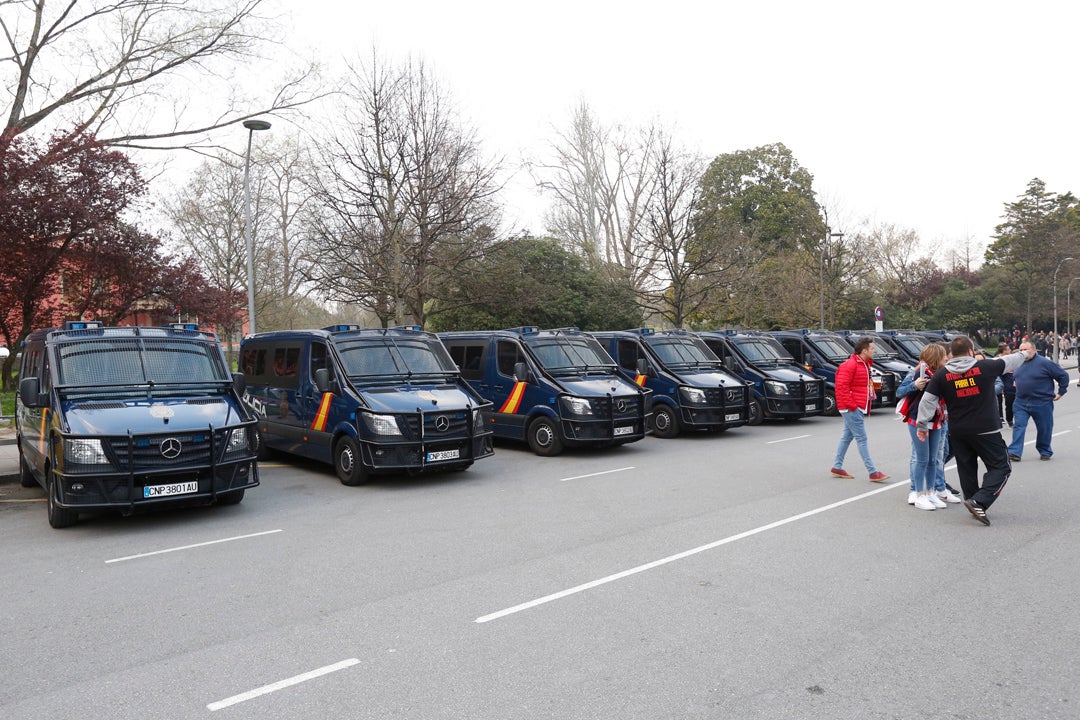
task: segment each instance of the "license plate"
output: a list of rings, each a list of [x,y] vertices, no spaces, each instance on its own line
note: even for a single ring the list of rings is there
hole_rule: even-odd
[[[426,458],[428,462],[456,459],[459,458],[459,450],[455,449],[451,450],[428,452]]]
[[[198,481],[189,481],[180,483],[144,486],[144,498],[150,498],[194,493],[198,491]]]
[[[813,411],[817,409],[817,405],[815,404],[807,404],[805,407],[806,411]]]
[[[730,413],[725,415],[725,421],[737,421],[741,419],[741,415],[738,413]]]
[[[633,426],[623,426],[621,427],[614,427],[614,435],[619,436],[631,434],[635,431]]]
[[[883,405],[885,403],[889,403],[891,400],[890,396],[887,394],[883,394],[881,397]]]

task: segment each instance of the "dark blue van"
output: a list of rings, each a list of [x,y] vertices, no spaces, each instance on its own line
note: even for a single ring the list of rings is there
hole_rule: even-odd
[[[824,380],[826,385],[825,414],[834,416],[839,414],[836,408],[835,391],[835,377],[838,366],[852,355],[853,347],[841,336],[831,331],[803,329],[787,331],[771,331],[767,333],[778,340],[797,363]],[[898,385],[893,374],[871,367],[871,376],[877,396],[871,407],[877,408],[896,404],[895,392]]]
[[[259,333],[245,337],[241,344],[241,366],[248,384],[245,400],[253,406],[259,421],[260,438],[265,449],[303,456],[333,465],[342,484],[360,485],[376,474],[461,470],[494,452],[487,420],[491,406],[465,383],[439,338],[414,326],[368,329],[355,325],[337,325],[319,330],[296,330]]]
[[[868,336],[874,340],[876,349],[874,359],[874,366],[880,370],[891,372],[894,376],[896,389],[900,385],[917,363],[912,363],[902,354],[887,335],[871,331],[859,331],[849,330],[841,333],[852,345],[862,336]]]
[[[147,508],[171,505],[240,503],[247,489],[259,485],[256,462],[257,442],[255,419],[242,402],[243,377],[231,374],[216,336],[189,324],[166,327],[104,327],[100,322],[67,322],[63,328],[33,332],[23,345],[17,401],[16,423],[22,485],[40,484],[46,491],[49,522],[55,529],[75,524],[81,511],[117,510],[126,515]]]
[[[514,440],[526,440],[535,454],[543,456],[556,456],[567,446],[607,446],[634,442],[644,437],[648,426],[647,391],[621,377],[611,358],[594,338],[576,328],[542,330],[532,326],[498,331],[458,331],[439,334],[464,377],[494,407],[493,426],[496,437]]]
[[[752,331],[704,331],[696,333],[727,367],[752,385],[749,425],[758,425],[766,418],[792,420],[822,414],[825,410],[825,381],[795,363],[794,358],[772,337],[764,333]]]
[[[681,431],[700,430],[718,431],[746,424],[750,418],[749,393],[745,382],[725,371],[719,358],[695,335],[685,330],[657,330],[643,328],[627,331],[592,332],[614,359],[623,375],[631,381],[652,391],[650,398],[654,435],[664,438],[676,437]]]

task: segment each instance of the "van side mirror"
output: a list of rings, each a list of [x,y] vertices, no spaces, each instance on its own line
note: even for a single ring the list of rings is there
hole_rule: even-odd
[[[803,364],[809,369],[815,365],[813,356],[807,355]]]
[[[514,364],[514,373],[515,381],[522,382],[535,382],[535,378],[532,377],[525,362],[519,362]]]
[[[649,375],[649,365],[648,361],[644,358],[638,358],[636,364],[636,370],[638,375]]]
[[[315,370],[314,375],[314,382],[317,389],[320,393],[326,393],[329,389],[330,383],[329,372],[329,368],[320,368]]]
[[[36,377],[29,377],[21,380],[19,384],[19,397],[24,406],[32,408],[42,407],[46,404],[41,396],[40,389],[40,380]]]
[[[233,388],[237,394],[242,396],[246,390],[246,377],[244,373],[234,372],[232,375],[232,384]]]
[[[730,372],[738,372],[733,357],[728,355],[723,358],[723,364],[724,368]]]

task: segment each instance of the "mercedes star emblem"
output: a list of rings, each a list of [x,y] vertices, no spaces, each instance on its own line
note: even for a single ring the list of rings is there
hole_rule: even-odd
[[[175,438],[167,438],[161,442],[160,447],[161,455],[167,459],[174,459],[180,455],[182,447],[181,442]]]
[[[450,423],[449,419],[445,416],[437,416],[435,419],[434,424],[437,431],[444,432],[449,429]]]

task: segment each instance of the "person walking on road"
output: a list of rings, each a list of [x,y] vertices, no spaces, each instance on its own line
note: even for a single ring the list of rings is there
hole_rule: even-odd
[[[1035,354],[1034,349],[1030,343],[1023,343],[1020,351],[1030,356],[1013,374],[1016,390],[1016,395],[1013,407],[1014,421],[1012,440],[1008,448],[1009,459],[1017,463],[1021,460],[1029,417],[1033,420],[1036,428],[1036,448],[1041,460],[1050,460],[1053,454],[1051,443],[1054,422],[1053,417],[1054,403],[1066,393],[1070,380],[1067,372],[1052,360]]]
[[[875,348],[872,337],[863,336],[856,341],[853,354],[838,367],[835,379],[835,390],[836,406],[844,421],[844,428],[838,446],[831,473],[834,477],[853,478],[843,467],[845,457],[852,441],[855,441],[871,482],[882,482],[890,476],[877,470],[870,455],[864,419],[869,412],[875,396],[871,372]]]
[[[939,411],[939,400],[944,399],[948,414],[948,437],[954,455],[965,506],[974,518],[986,526],[991,524],[986,512],[999,496],[1012,472],[1005,443],[1000,433],[1001,423],[995,396],[995,380],[1006,372],[1015,371],[1024,361],[1028,354],[1021,352],[998,359],[975,360],[972,341],[966,336],[957,336],[950,344],[952,358],[946,362],[943,368],[934,374],[924,390],[917,417],[917,439],[927,441],[930,424]],[[978,463],[980,458],[987,469],[982,482],[979,486]]]

